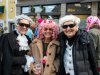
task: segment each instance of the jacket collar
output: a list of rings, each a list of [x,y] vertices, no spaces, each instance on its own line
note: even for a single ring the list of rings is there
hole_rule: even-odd
[[[33,41],[31,42],[33,43],[37,43],[38,45],[42,45],[42,40],[36,39]],[[60,45],[58,41],[56,40],[52,40],[50,43],[50,45],[53,45],[54,44],[59,46]]]
[[[50,43],[50,45],[53,45],[54,44],[58,46],[60,45],[58,41],[56,40],[52,40]]]
[[[42,60],[43,54],[43,45],[42,40],[36,39],[35,38],[32,42],[32,43],[37,45],[40,52],[41,58]],[[55,45],[59,46],[60,45],[58,41],[57,40],[53,40],[49,43],[48,47],[49,47],[55,44]]]
[[[84,30],[79,29],[77,32],[75,39],[75,41],[80,41],[82,43],[89,43],[89,37],[90,39],[89,34],[89,33]],[[68,39],[64,33],[62,31],[61,34],[59,36],[59,40],[63,42],[67,41],[65,40]]]

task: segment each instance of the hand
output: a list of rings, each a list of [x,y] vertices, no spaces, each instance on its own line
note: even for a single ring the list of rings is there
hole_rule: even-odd
[[[33,71],[34,75],[41,75],[41,71],[37,70],[39,69],[33,68]]]
[[[31,72],[35,73],[33,74],[36,75],[41,75],[41,65],[39,63],[35,63],[33,64],[32,62],[30,66],[32,67]]]

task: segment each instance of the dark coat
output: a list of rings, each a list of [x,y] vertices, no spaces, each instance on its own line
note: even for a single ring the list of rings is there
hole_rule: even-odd
[[[1,68],[2,74],[0,74],[1,75],[11,75],[12,74],[19,75],[23,73],[23,70],[22,65],[25,65],[26,63],[26,58],[25,57],[26,51],[19,51],[19,47],[18,42],[16,39],[18,35],[15,31],[11,33],[8,33],[1,36],[4,38],[0,39],[0,49],[2,49],[2,55],[1,66],[2,64]],[[29,38],[28,41],[29,44],[31,42]]]
[[[98,63],[98,67],[100,67],[100,29],[96,27],[92,27],[89,32],[92,36],[93,38],[94,43],[96,51],[96,58]]]
[[[89,35],[90,34],[84,31],[80,30],[79,30],[76,35],[75,39],[73,43],[72,56],[73,54],[73,61],[74,67],[75,75],[99,75],[97,69],[97,67],[95,55],[95,50],[92,39],[91,38]],[[60,51],[60,65],[59,70],[57,75],[67,75],[65,73],[64,64],[63,59],[64,61],[63,57],[64,59],[64,53],[66,49],[66,41],[68,38],[67,39],[63,32],[61,32],[59,36],[60,37],[59,41],[60,40],[61,51],[60,49],[61,53]]]
[[[0,75],[3,75],[1,74],[2,70],[1,72],[1,66],[2,54],[2,45],[4,44],[0,43]],[[4,36],[0,36],[0,42],[4,42],[3,41],[2,39],[4,38]]]

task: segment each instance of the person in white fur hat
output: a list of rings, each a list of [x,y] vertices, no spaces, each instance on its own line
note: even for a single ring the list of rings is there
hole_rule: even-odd
[[[0,70],[2,73],[0,75],[29,75],[28,70],[28,69],[30,62],[33,62],[34,60],[32,56],[31,58],[31,51],[29,45],[31,42],[31,41],[28,36],[25,35],[25,34],[30,26],[33,22],[28,16],[21,14],[23,15],[19,15],[15,17],[15,25],[16,27],[14,31],[10,33],[3,34],[0,38],[1,38],[0,41],[0,50],[2,50],[2,57],[0,57],[1,58],[1,62],[0,66],[1,64]]]
[[[80,18],[76,17],[78,16],[71,15],[67,15],[65,16],[61,18],[60,17],[59,24],[60,28],[61,26],[62,31],[59,35],[60,47],[61,47],[60,54],[60,64],[58,73],[55,75],[99,75],[98,70],[97,72],[97,68],[95,56],[95,49],[94,47],[92,38],[91,38],[89,33],[83,30],[80,30],[79,28]]]

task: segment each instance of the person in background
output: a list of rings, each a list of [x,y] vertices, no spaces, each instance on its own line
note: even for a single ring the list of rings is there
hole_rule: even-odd
[[[34,34],[35,37],[37,37],[38,33],[38,28],[40,23],[43,21],[42,18],[38,18],[36,22],[36,26]]]
[[[67,15],[65,16],[60,18],[59,23],[60,27],[61,27],[62,31],[59,35],[60,47],[61,47],[60,50],[60,64],[58,73],[55,75],[99,75],[98,71],[97,70],[96,58],[94,57],[96,57],[95,54],[95,49],[92,38],[88,35],[91,35],[87,32],[83,30],[80,30],[79,28],[80,18],[76,17],[78,16],[71,15]]]
[[[16,28],[15,31],[14,31],[10,33],[3,34],[0,38],[0,50],[2,50],[2,56],[0,57],[1,59],[1,68],[0,68],[2,73],[0,75],[29,75],[28,70],[28,66],[29,68],[30,63],[34,61],[33,57],[31,57],[31,51],[29,45],[31,42],[31,41],[28,36],[25,35],[28,29],[32,23],[32,21],[28,16],[21,14],[23,15],[16,16],[15,19]]]
[[[35,32],[36,25],[35,21],[34,24],[33,24],[29,27],[31,28],[33,33]]]
[[[0,37],[4,32],[4,30],[1,26],[0,29]]]
[[[30,70],[30,74],[33,75],[55,75],[58,70],[59,63],[58,58],[59,50],[60,46],[59,48],[59,42],[57,41],[59,30],[59,28],[57,24],[52,20],[46,19],[47,20],[43,20],[40,24],[38,30],[38,34],[37,39],[33,40],[31,45],[31,49],[35,60],[35,62],[31,64]],[[41,65],[41,69],[39,70],[37,69],[35,65],[38,61]]]
[[[33,30],[35,29],[35,23],[33,21],[33,23],[30,27],[26,33],[27,37],[28,35],[31,40],[31,42],[34,38],[34,34]]]
[[[87,24],[86,29],[89,29],[87,31],[90,33],[93,38],[94,43],[96,51],[96,58],[97,60],[99,73],[100,71],[100,19],[96,16],[89,16],[89,18],[88,16],[86,20]]]

